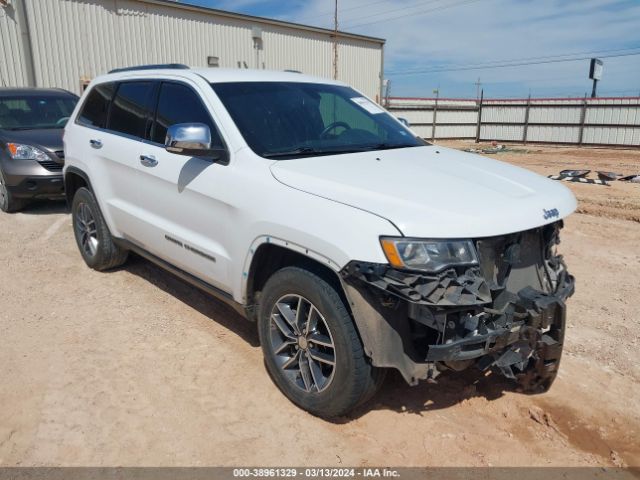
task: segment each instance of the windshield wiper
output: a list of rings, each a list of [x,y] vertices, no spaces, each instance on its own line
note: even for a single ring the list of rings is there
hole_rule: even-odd
[[[377,144],[364,147],[363,148],[363,149],[368,150],[382,150],[391,149],[406,148],[419,146],[420,145],[410,144],[393,144],[384,142]]]
[[[262,154],[261,156],[267,158],[277,158],[290,156],[305,155],[311,155],[321,153],[323,153],[311,147],[300,147],[291,150],[285,151],[270,152]]]
[[[20,127],[15,127],[7,128],[7,130],[14,131],[34,130],[38,129],[42,130],[49,129],[58,129],[63,127],[55,126],[18,126]]]
[[[365,146],[339,147],[321,149],[317,149],[310,147],[301,147],[286,151],[270,152],[262,154],[262,157],[269,158],[280,158],[292,156],[335,155],[380,150],[400,148],[413,147],[419,145],[405,144],[398,144],[380,143],[375,145]]]

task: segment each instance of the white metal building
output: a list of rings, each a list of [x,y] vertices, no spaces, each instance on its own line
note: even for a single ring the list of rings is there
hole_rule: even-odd
[[[330,30],[216,10],[179,4],[169,0],[0,0],[0,86],[60,87],[79,93],[90,79],[111,69],[133,65],[163,63],[182,63],[195,67],[217,66],[231,68],[263,68],[277,70],[296,70],[308,74],[332,78],[334,32]],[[338,79],[350,84],[375,100],[381,97],[384,39],[338,32]]]

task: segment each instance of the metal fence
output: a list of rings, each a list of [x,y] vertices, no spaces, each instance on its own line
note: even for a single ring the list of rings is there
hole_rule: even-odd
[[[604,145],[634,147],[640,146],[640,97],[579,98],[511,99],[484,99],[408,98],[392,97],[386,106],[395,116],[405,118],[410,122],[413,130],[424,139],[472,139],[476,141],[492,141],[590,145]]]

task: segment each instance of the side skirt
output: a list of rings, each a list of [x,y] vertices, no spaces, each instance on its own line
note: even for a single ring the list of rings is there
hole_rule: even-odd
[[[141,247],[125,239],[114,239],[115,243],[122,248],[129,250],[137,254],[176,276],[228,305],[245,318],[248,318],[245,306],[240,303],[236,302],[231,294],[214,286],[160,258],[152,254]]]

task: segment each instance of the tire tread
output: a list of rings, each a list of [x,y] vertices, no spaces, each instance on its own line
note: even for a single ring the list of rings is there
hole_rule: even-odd
[[[125,263],[128,257],[128,251],[120,247],[115,243],[106,223],[93,193],[86,187],[81,187],[75,193],[73,200],[72,211],[74,216],[79,202],[84,200],[90,207],[98,230],[99,240],[97,253],[94,258],[87,257],[80,244],[76,237],[81,255],[89,267],[99,271],[106,271],[120,266]],[[74,235],[75,233],[75,224],[74,226]]]
[[[288,394],[287,389],[282,386],[282,381],[275,382],[290,399],[303,408],[318,416],[330,418],[344,415],[357,406],[367,401],[376,393],[382,382],[385,372],[372,366],[367,358],[359,336],[349,310],[334,287],[310,270],[294,266],[284,268],[278,271],[267,281],[260,299],[267,299],[270,295],[269,291],[283,284],[299,285],[304,283],[305,278],[313,283],[320,292],[332,305],[338,311],[335,320],[341,324],[341,331],[345,333],[345,340],[353,361],[352,381],[346,391],[344,390],[335,395],[335,402],[320,407],[310,402],[299,401]],[[270,314],[271,305],[260,305],[260,322],[268,321],[268,316],[265,320],[265,307]],[[264,341],[262,328],[258,328],[261,332],[261,341],[264,350]]]

